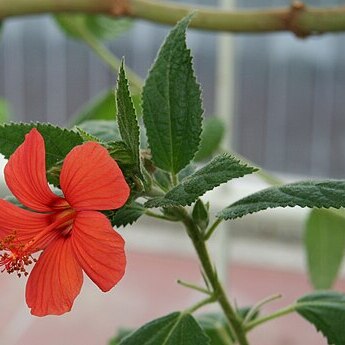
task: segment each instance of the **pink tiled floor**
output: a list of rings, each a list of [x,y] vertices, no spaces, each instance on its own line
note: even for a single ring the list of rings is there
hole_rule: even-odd
[[[176,279],[198,282],[200,278],[198,265],[193,259],[132,252],[128,254],[128,269],[125,278],[114,290],[106,294],[101,293],[90,281],[86,279],[81,295],[76,301],[71,313],[58,317],[37,318],[30,316],[24,301],[24,280],[5,275],[1,276],[0,287],[2,291],[0,298],[0,345],[105,345],[120,326],[135,327],[141,323],[166,314],[172,311],[186,308],[203,296],[195,292],[176,285]],[[300,274],[289,272],[282,272],[240,265],[232,265],[230,273],[231,291],[238,305],[249,305],[260,299],[276,293],[282,293],[286,304],[310,290],[307,280]],[[326,344],[325,340],[297,315],[291,315],[253,331],[250,336],[253,345],[319,345]],[[268,311],[283,305],[283,301],[274,303],[266,309]],[[345,285],[341,282],[337,287],[345,291]]]

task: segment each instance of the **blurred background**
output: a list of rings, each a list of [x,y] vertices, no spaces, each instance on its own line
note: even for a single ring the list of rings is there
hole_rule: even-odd
[[[234,93],[235,109],[232,118],[232,144],[235,150],[262,166],[279,172],[318,176],[341,177],[345,175],[345,141],[344,136],[345,120],[343,114],[345,103],[343,92],[345,85],[345,38],[343,34],[336,34],[313,37],[304,40],[298,39],[289,33],[257,35],[234,35],[232,60],[226,62],[234,65]],[[101,91],[114,86],[117,76],[82,42],[66,38],[51,18],[41,16],[7,20],[4,26],[0,47],[0,96],[9,99],[14,114],[13,119],[17,121],[47,121],[66,126],[69,119],[83,104]],[[137,21],[129,31],[123,34],[114,42],[108,43],[109,48],[119,57],[125,56],[127,64],[144,79],[169,28],[155,24]],[[190,30],[188,38],[194,57],[196,72],[203,89],[206,116],[216,115],[215,92],[216,83],[217,39],[220,34]],[[238,7],[252,7],[289,6],[289,1],[248,1],[238,2]],[[308,5],[334,4],[338,1],[310,1]],[[215,5],[213,1],[204,1],[204,4]]]
[[[345,96],[345,34],[327,35],[300,40],[289,33],[226,36],[214,33],[189,30],[188,41],[193,54],[196,73],[202,86],[206,117],[219,116],[226,119],[228,134],[225,144],[257,164],[289,180],[301,177],[322,177],[345,178]],[[37,319],[30,316],[24,302],[24,279],[20,283],[13,277],[0,277],[3,294],[0,300],[0,308],[8,312],[0,326],[0,343],[7,345],[80,345],[104,344],[115,334],[118,326],[134,327],[150,319],[187,306],[199,298],[195,293],[176,286],[176,279],[200,280],[198,267],[189,244],[181,231],[153,221],[142,220],[132,228],[119,230],[127,240],[129,265],[127,277],[108,295],[103,295],[91,284],[87,283],[71,314],[58,318]],[[66,37],[49,15],[7,19],[2,30],[0,45],[0,96],[9,102],[13,121],[39,121],[68,126],[73,116],[93,97],[115,86],[116,75],[82,42]],[[225,228],[227,241],[219,251],[219,238],[212,243],[212,249],[221,265],[225,280],[239,305],[245,305],[278,292],[283,292],[286,304],[311,289],[305,270],[305,256],[302,244],[306,210],[274,210],[236,221]],[[125,56],[127,64],[144,79],[169,28],[148,22],[136,21],[130,29],[113,42],[106,43],[107,47],[119,57]],[[285,345],[326,344],[325,340],[296,315],[257,330],[252,335],[254,345]],[[251,176],[217,192],[209,193],[206,198],[214,201],[214,211],[236,199],[266,186],[260,179]],[[251,0],[243,1],[238,0],[236,7],[252,7],[289,6],[289,1]],[[227,88],[221,92],[230,98],[231,104],[222,108],[218,104],[218,93],[225,81],[219,81],[224,67]],[[308,0],[309,5],[337,5],[342,1]],[[198,4],[216,5],[215,1],[199,1]],[[344,290],[345,284],[339,280],[337,287]]]

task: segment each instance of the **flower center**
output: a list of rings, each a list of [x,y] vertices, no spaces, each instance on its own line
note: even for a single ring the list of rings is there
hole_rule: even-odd
[[[36,259],[32,257],[31,253],[27,250],[27,246],[20,244],[16,243],[16,234],[11,234],[3,239],[0,243],[0,252],[1,250],[0,259],[0,267],[2,267],[1,272],[7,271],[8,273],[12,273],[16,272],[17,276],[20,277],[23,275],[27,277],[28,273],[25,267],[37,261]]]
[[[60,231],[62,235],[66,236],[70,235],[71,230],[72,230],[74,218],[75,218],[76,212],[74,209],[70,208],[66,208],[66,209],[57,212],[53,214],[54,220],[52,221],[56,224],[55,229]]]

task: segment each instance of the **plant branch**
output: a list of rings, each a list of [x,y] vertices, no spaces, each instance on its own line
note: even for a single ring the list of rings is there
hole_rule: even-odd
[[[121,60],[116,56],[101,42],[88,31],[84,30],[78,26],[74,24],[73,29],[79,34],[82,39],[94,52],[96,54],[112,69],[117,73],[121,65]],[[126,65],[126,73],[128,78],[130,82],[130,85],[135,92],[140,93],[145,82],[132,70]],[[69,21],[69,25],[73,25],[73,20]]]
[[[87,45],[109,66],[117,73],[121,64],[121,60],[116,56],[105,46],[101,42],[96,39],[92,37],[85,37],[84,40]],[[144,81],[131,69],[126,65],[126,73],[127,77],[130,82],[131,87],[135,92],[140,93],[144,84]]]
[[[0,20],[13,16],[47,13],[83,13],[104,14],[112,16],[127,16],[164,24],[174,24],[180,19],[193,11],[197,11],[197,15],[192,20],[191,27],[208,30],[249,33],[261,33],[266,32],[289,31],[300,37],[331,32],[340,32],[345,31],[345,6],[329,7],[315,7],[305,6],[301,1],[294,1],[290,7],[265,9],[225,11],[214,7],[205,7],[154,0],[36,0],[18,0],[14,1],[0,0]]]
[[[237,340],[240,345],[249,345],[248,341],[246,337],[242,322],[237,315],[234,309],[228,300],[225,292],[217,276],[215,269],[214,269],[210,259],[203,235],[194,223],[192,219],[184,208],[180,207],[179,210],[188,234],[191,239],[198,256],[204,272],[206,276],[221,307]]]

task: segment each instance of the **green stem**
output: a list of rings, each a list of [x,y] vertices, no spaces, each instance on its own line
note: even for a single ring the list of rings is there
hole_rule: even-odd
[[[83,29],[74,24],[73,29],[78,32],[78,33],[83,40],[94,52],[97,55],[112,69],[117,73],[121,65],[121,60],[118,58],[105,46],[95,37],[88,31]],[[145,82],[132,70],[127,65],[125,68],[127,77],[130,82],[131,89],[137,93],[141,93],[142,88]],[[73,25],[73,19],[72,18],[68,24]]]
[[[222,309],[232,329],[237,340],[240,345],[249,345],[241,320],[238,317],[234,309],[228,300],[224,290],[219,280],[211,262],[204,238],[193,221],[184,208],[180,207],[179,210],[188,234],[191,239],[198,256],[204,272],[213,290],[218,302]]]
[[[207,241],[212,235],[218,226],[223,220],[224,219],[218,218],[217,218],[213,224],[209,227],[205,233],[204,238],[205,241]]]
[[[260,325],[274,319],[284,316],[293,312],[296,310],[296,304],[291,304],[293,305],[288,306],[273,313],[267,316],[260,318],[248,323],[245,325],[245,329],[247,332]]]
[[[109,66],[115,71],[117,72],[121,65],[121,60],[116,57],[112,52],[97,40],[91,37],[90,37],[83,39],[93,51]],[[134,92],[140,94],[143,86],[144,82],[133,70],[126,65],[125,70],[126,68],[126,74],[129,81],[130,85]]]

